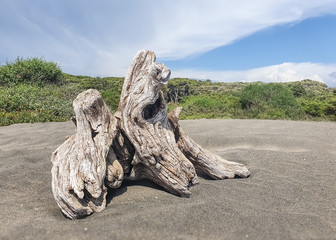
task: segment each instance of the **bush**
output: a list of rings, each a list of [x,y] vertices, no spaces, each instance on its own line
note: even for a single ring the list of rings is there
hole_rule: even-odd
[[[305,96],[306,95],[306,91],[303,86],[300,82],[296,82],[298,83],[294,83],[289,86],[291,90],[292,91],[294,96],[297,97]]]
[[[66,98],[66,89],[58,87],[55,85],[49,85],[44,87],[34,86],[26,84],[18,84],[14,86],[5,88],[0,86],[0,125],[7,125],[15,123],[30,122],[60,121],[69,120],[72,115],[74,114],[72,108],[72,101]]]
[[[15,83],[4,86],[0,86],[0,126],[16,123],[29,122],[64,121],[69,120],[74,113],[72,107],[72,102],[80,92],[84,91],[89,88],[94,88],[99,90],[108,106],[112,109],[112,112],[116,110],[119,102],[120,94],[123,82],[123,78],[95,78],[83,76],[75,76],[64,74],[64,79],[62,79],[62,84],[48,84],[41,86],[41,85],[25,83]]]
[[[293,95],[292,91],[287,87],[281,84],[277,83],[261,84],[263,83],[254,83],[245,87],[241,94],[240,99],[240,103],[242,108],[246,110],[249,118],[270,119],[302,119],[304,116],[304,114]]]
[[[27,59],[17,58],[14,63],[8,63],[0,67],[0,85],[7,85],[12,84],[25,83],[36,84],[41,86],[47,83],[55,83],[59,82],[62,78],[63,73],[60,68],[56,63],[52,62],[48,62],[41,58],[29,58]]]
[[[330,120],[335,121],[336,119],[336,96],[329,95],[323,96],[324,95],[320,96],[310,97],[300,98],[299,101],[301,107],[306,114],[311,118],[313,118],[319,120]]]
[[[211,118],[234,118],[239,110],[240,106],[239,102],[239,98],[231,95],[232,94],[214,94],[204,95],[202,94],[200,95],[184,97],[180,105],[184,108],[181,114],[181,119]],[[168,110],[170,111],[178,105],[171,102],[168,106]]]
[[[124,80],[123,78],[110,77],[106,77],[102,78],[98,77],[95,78],[87,76],[76,76],[65,74],[64,83],[64,87],[67,86],[72,85],[76,86],[76,89],[80,89],[76,95],[68,98],[72,101],[76,97],[78,93],[91,88],[96,89],[101,92],[103,98],[105,102],[110,108],[112,112],[116,110],[118,106]]]
[[[208,82],[203,82],[199,80],[190,79],[182,78],[176,78],[168,81],[168,84],[163,88],[164,97],[168,103],[169,102],[179,103],[183,97],[184,97],[195,94],[195,89],[202,84],[206,84]]]

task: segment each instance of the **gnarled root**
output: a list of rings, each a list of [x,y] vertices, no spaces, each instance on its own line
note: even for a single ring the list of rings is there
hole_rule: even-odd
[[[195,167],[200,169],[204,171],[207,175],[214,179],[221,179],[239,177],[247,177],[251,174],[246,167],[242,164],[226,160],[216,155],[196,144],[182,129],[178,122],[179,118],[182,109],[183,108],[179,107],[169,114],[169,119],[175,134],[175,139],[177,143],[178,147],[189,160],[193,163]]]
[[[112,117],[98,90],[88,90],[78,95],[73,104],[76,116],[73,120],[77,128],[77,132],[63,143],[52,155],[52,188],[55,199],[64,214],[72,219],[82,217],[101,210],[105,208],[107,187],[116,188],[120,186],[124,178],[134,180],[142,178],[150,179],[170,192],[180,196],[186,197],[190,196],[189,187],[198,183],[195,167],[202,169],[206,174],[215,179],[220,179],[237,177],[248,177],[250,173],[244,165],[225,160],[199,146],[183,131],[178,122],[181,108],[176,109],[168,115],[167,106],[163,98],[162,87],[169,80],[170,70],[162,64],[155,62],[155,53],[148,51],[139,51],[133,61],[126,76],[117,112]]]
[[[170,70],[164,65],[159,63],[155,63],[155,53],[148,51],[140,51],[136,56],[126,76],[120,100],[118,111],[115,116],[120,119],[120,128],[123,133],[127,137],[134,148],[134,155],[131,163],[132,169],[129,175],[130,179],[148,178],[160,185],[172,193],[183,196],[190,196],[189,186],[198,182],[196,172],[194,167],[178,148],[176,143],[174,134],[169,123],[167,115],[167,107],[161,91],[163,84],[168,81],[170,74]]]

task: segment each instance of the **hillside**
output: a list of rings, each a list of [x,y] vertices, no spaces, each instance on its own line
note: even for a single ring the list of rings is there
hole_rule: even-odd
[[[170,80],[163,90],[169,111],[178,106],[184,107],[181,117],[183,119],[211,118],[270,119],[303,120],[326,121],[336,121],[336,89],[319,82],[308,80],[286,83],[248,83],[240,82],[228,83],[205,81],[181,78],[176,78]],[[66,121],[73,115],[72,102],[79,93],[90,88],[94,88],[100,91],[105,101],[113,112],[117,108],[124,79],[113,77],[101,77],[76,76],[62,73],[58,66],[36,59],[23,60],[19,58],[16,63],[0,66],[0,126],[16,123],[33,122]]]
[[[332,88],[328,88],[326,84],[310,80],[305,80],[297,82],[283,83],[261,83],[263,82],[251,83],[238,82],[228,83],[194,80],[190,79],[171,79],[165,89],[166,98],[168,102],[169,110],[177,106],[182,106],[184,110],[181,117],[185,119],[210,118],[270,119],[305,120],[336,121],[336,89]]]

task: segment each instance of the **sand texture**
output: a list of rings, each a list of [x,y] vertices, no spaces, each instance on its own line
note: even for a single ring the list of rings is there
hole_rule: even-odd
[[[121,188],[109,192],[107,208],[84,219],[72,221],[63,216],[53,198],[51,190],[51,153],[64,141],[65,137],[74,133],[74,127],[71,122],[57,123],[19,124],[0,128],[0,239],[184,239],[336,239],[336,123],[246,120],[191,120],[181,122],[182,128],[198,143],[226,159],[246,164],[252,174],[249,178],[216,181],[200,174],[200,184],[191,188],[192,196],[188,198],[181,198],[164,191],[158,186],[148,181],[124,182]]]

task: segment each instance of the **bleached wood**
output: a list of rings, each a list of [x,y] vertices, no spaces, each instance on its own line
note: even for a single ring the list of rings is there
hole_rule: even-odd
[[[185,157],[176,144],[175,137],[168,120],[167,107],[161,90],[164,84],[168,81],[170,74],[170,70],[164,65],[159,63],[155,63],[155,53],[148,51],[140,51],[136,56],[126,76],[116,116],[120,119],[120,129],[128,138],[135,150],[134,156],[132,162],[132,169],[129,175],[130,179],[148,178],[160,185],[169,191],[178,195],[185,196],[190,196],[189,186],[198,182],[195,169],[191,162]]]
[[[88,90],[78,95],[73,104],[76,116],[73,120],[77,128],[77,132],[66,140],[52,155],[52,188],[55,199],[64,214],[72,219],[78,218],[105,209],[107,187],[116,188],[120,186],[124,178],[134,180],[144,178],[148,178],[172,193],[185,197],[189,197],[191,193],[188,188],[198,182],[195,167],[199,168],[214,179],[232,178],[236,176],[243,177],[248,177],[250,173],[244,165],[226,160],[204,149],[198,145],[183,131],[178,122],[182,108],[178,108],[168,115],[166,103],[161,90],[170,77],[170,70],[164,65],[160,63],[155,63],[155,54],[150,51],[142,50],[137,53],[126,75],[117,112],[112,117],[98,90]]]
[[[116,132],[115,124],[116,120],[110,113],[99,92],[91,89],[82,93],[74,100],[73,105],[76,116],[73,120],[76,124],[77,130],[75,134],[67,139],[64,143],[53,152],[52,157],[53,168],[52,169],[52,188],[55,200],[65,215],[72,219],[91,214],[93,212],[98,212],[105,208],[106,202],[105,197],[107,192],[104,183],[106,175],[106,169],[108,169],[107,180],[113,186],[121,178],[123,173],[117,168],[121,165],[115,162],[115,155],[110,147]],[[106,156],[109,155],[108,162]]]
[[[188,159],[193,163],[196,168],[203,170],[206,174],[214,179],[221,179],[239,177],[247,177],[251,174],[246,167],[242,164],[226,160],[215,154],[214,154],[198,145],[185,133],[181,127],[178,122],[182,107],[179,107],[169,114],[169,118],[174,130],[176,140],[179,148]]]

